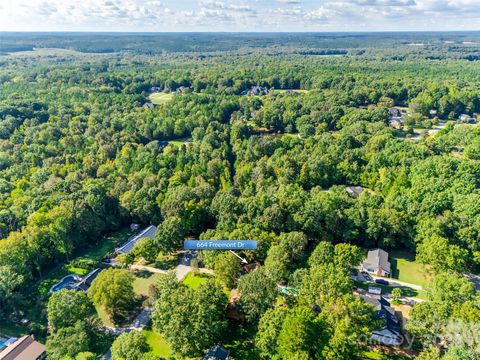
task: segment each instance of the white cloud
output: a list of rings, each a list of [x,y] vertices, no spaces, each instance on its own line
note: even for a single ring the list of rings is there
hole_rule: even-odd
[[[216,31],[287,31],[344,30],[357,31],[380,30],[457,30],[463,27],[480,30],[480,0],[284,0],[105,0],[0,0],[0,30],[41,30],[152,31],[197,31],[201,30]]]

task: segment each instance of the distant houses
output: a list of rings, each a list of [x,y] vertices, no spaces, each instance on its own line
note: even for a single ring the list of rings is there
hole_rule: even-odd
[[[402,111],[400,109],[393,107],[388,109],[388,113],[389,117],[401,117],[402,115]]]
[[[389,257],[388,253],[381,249],[376,249],[368,252],[367,259],[362,262],[361,266],[362,270],[368,273],[372,274],[376,276],[389,277],[391,276],[391,265],[388,259]]]
[[[371,339],[383,345],[392,346],[398,346],[402,344],[404,339],[401,330],[400,319],[396,316],[395,311],[390,305],[390,304],[384,297],[365,294],[366,295],[360,295],[367,303],[374,307],[376,311],[375,318],[382,321],[383,325],[381,328],[372,331]]]
[[[260,86],[253,86],[250,90],[246,90],[242,92],[242,95],[250,95],[257,96],[266,95],[270,93],[270,91],[268,88]]]
[[[145,109],[152,109],[154,108],[154,104],[150,102],[148,102],[144,104],[143,107]]]

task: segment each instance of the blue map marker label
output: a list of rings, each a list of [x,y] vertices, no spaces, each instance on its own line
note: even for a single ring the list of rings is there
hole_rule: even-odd
[[[184,249],[189,250],[253,250],[257,249],[257,241],[251,240],[184,240]]]

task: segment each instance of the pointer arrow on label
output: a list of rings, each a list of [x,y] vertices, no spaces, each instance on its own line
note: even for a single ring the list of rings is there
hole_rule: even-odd
[[[247,264],[248,264],[248,261],[244,258],[243,258],[234,252],[235,251],[230,250],[230,252],[240,259],[242,263]]]

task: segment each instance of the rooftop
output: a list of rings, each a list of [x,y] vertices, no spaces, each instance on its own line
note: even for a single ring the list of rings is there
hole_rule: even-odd
[[[367,258],[364,262],[364,267],[370,267],[367,265],[370,265],[376,268],[378,268],[379,267],[388,272],[390,272],[391,268],[390,262],[388,260],[388,253],[385,251],[381,249],[376,249],[368,252]]]
[[[123,245],[116,249],[116,253],[119,254],[127,254],[131,252],[138,241],[144,238],[155,238],[156,233],[157,231],[157,227],[153,225],[151,225],[145,229],[138,234],[133,236],[125,243]]]
[[[43,359],[46,351],[46,347],[38,342],[31,336],[27,335],[20,338],[11,344],[7,346],[4,350],[0,352],[0,360],[32,360]]]
[[[219,345],[216,345],[211,348],[208,351],[204,357],[203,360],[227,360],[229,355],[229,351]]]

